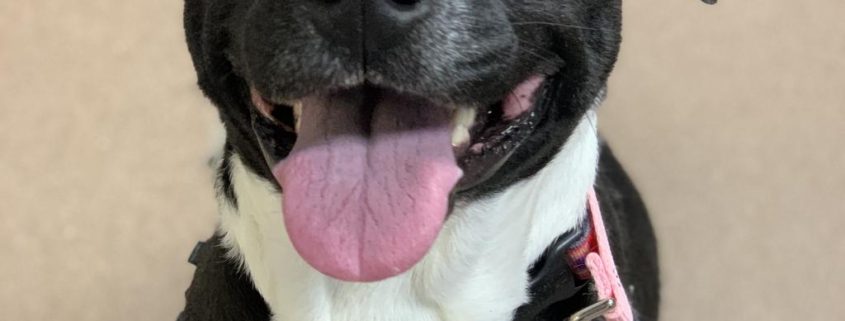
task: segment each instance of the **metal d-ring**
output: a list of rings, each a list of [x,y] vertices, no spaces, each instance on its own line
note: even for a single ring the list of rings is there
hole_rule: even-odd
[[[616,306],[616,301],[611,298],[602,300],[579,311],[571,316],[567,321],[592,321],[608,313],[613,310]]]

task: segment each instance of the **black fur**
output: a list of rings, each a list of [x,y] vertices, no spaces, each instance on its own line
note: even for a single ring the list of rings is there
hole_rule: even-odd
[[[618,270],[623,281],[634,309],[634,313],[638,320],[645,321],[658,320],[660,296],[660,289],[657,244],[647,210],[635,187],[607,144],[602,144],[598,175],[596,182],[596,189]]]
[[[270,310],[259,293],[254,287],[250,279],[236,263],[227,257],[227,250],[221,245],[221,236],[216,236],[204,243],[192,256],[197,267],[192,284],[185,294],[186,306],[176,321],[268,321],[270,317]]]

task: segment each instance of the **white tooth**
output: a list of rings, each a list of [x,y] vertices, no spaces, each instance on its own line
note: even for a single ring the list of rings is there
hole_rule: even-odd
[[[453,113],[452,126],[452,146],[459,146],[469,142],[470,138],[469,128],[473,125],[476,115],[476,109],[464,107],[460,107]]]
[[[452,136],[452,145],[456,147],[468,143],[470,139],[470,135],[469,130],[465,127],[459,125],[453,129]]]
[[[466,107],[460,107],[454,112],[453,119],[453,126],[457,127],[458,126],[462,126],[466,128],[470,128],[473,124],[475,120],[476,116],[476,111],[474,108]]]
[[[298,100],[292,104],[294,116],[295,124],[295,131],[299,133],[300,127],[300,120],[302,112],[302,101]]]

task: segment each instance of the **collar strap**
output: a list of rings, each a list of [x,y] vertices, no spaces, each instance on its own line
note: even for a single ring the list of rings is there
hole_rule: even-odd
[[[633,321],[632,309],[618,273],[609,242],[607,232],[596,195],[595,190],[591,189],[588,194],[588,211],[597,244],[597,251],[590,252],[586,257],[586,264],[594,282],[599,302],[587,308],[604,307],[604,309],[598,308],[607,321]],[[590,320],[585,318],[580,320]]]
[[[513,321],[559,321],[565,316],[569,316],[568,321],[591,321],[603,316],[607,321],[633,321],[632,310],[618,274],[611,250],[607,233],[595,191],[591,189],[587,196],[587,200],[585,217],[578,226],[558,237],[528,272],[531,277],[530,288],[531,301],[517,309]]]

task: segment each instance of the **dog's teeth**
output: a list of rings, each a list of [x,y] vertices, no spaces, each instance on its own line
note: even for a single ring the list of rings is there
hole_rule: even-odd
[[[463,145],[469,142],[470,138],[470,134],[468,129],[463,126],[458,126],[453,129],[452,136],[452,145],[456,147]]]
[[[462,126],[466,128],[470,128],[474,122],[476,117],[476,111],[474,108],[466,107],[460,107],[454,112],[453,119],[453,126],[455,127]]]
[[[295,131],[298,132],[300,131],[300,120],[302,112],[302,103],[301,101],[297,101],[293,103],[292,104],[294,117],[295,127]]]
[[[452,126],[452,145],[457,147],[465,144],[469,142],[470,138],[469,128],[473,125],[476,115],[476,109],[464,107],[460,107],[454,112]]]

